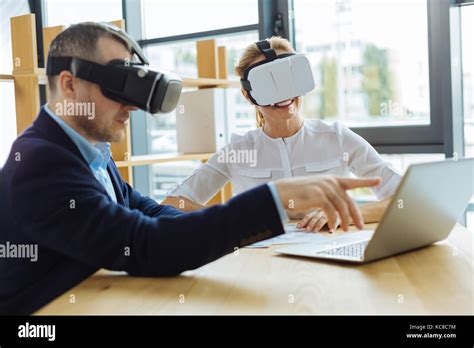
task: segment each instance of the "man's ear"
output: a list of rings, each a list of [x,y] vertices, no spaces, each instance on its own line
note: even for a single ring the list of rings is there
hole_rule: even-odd
[[[62,96],[66,97],[65,98],[74,100],[75,98],[75,92],[76,92],[74,84],[75,77],[74,77],[70,71],[64,70],[59,75],[57,81],[57,87],[58,92],[60,92]]]

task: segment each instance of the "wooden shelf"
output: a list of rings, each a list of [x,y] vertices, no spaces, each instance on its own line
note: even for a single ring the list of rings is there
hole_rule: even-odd
[[[14,80],[14,79],[13,75],[0,74],[0,80]]]
[[[237,80],[232,80],[209,78],[183,78],[183,87],[209,88],[213,87],[228,88],[236,87],[240,87],[240,82]],[[37,68],[39,69],[29,71],[25,71],[20,74],[25,75],[34,74],[38,75],[39,80],[40,84],[44,84],[46,81],[45,68]],[[0,75],[1,76],[6,76],[10,79],[14,79],[14,76],[8,75]],[[17,75],[17,73],[14,74]]]
[[[47,81],[47,77],[45,73],[45,69],[43,68],[37,68],[35,69],[34,69],[15,70],[12,75],[6,74],[8,75],[0,75],[0,80],[15,80],[16,77],[37,77],[38,79],[38,83],[41,85],[45,85]]]
[[[240,87],[240,82],[237,80],[213,79],[215,78],[183,78],[183,86],[186,87],[222,87],[226,88],[231,87]]]
[[[180,161],[188,161],[192,160],[207,161],[214,153],[198,153],[194,154],[172,153],[168,154],[148,155],[136,156],[132,156],[132,159],[128,161],[115,161],[116,165],[120,168],[122,167],[137,166],[153,164],[162,163],[166,163]]]

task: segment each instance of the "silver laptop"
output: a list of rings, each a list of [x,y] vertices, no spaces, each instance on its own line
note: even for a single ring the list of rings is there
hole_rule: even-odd
[[[309,243],[289,246],[276,250],[280,254],[361,263],[372,261],[423,247],[444,239],[448,236],[474,193],[474,158],[458,160],[449,159],[444,161],[411,165],[408,169],[384,215],[370,239],[353,241],[346,244],[330,245],[323,248],[319,245]]]

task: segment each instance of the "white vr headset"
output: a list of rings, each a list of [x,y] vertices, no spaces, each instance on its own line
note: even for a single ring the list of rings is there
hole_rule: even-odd
[[[312,90],[315,86],[314,80],[310,64],[306,56],[301,54],[289,53],[278,55],[270,46],[269,41],[264,40],[256,43],[261,52],[265,56],[265,60],[256,63],[252,65],[245,71],[241,81],[242,88],[248,92],[249,97],[254,104],[261,106],[268,106],[303,95]]]

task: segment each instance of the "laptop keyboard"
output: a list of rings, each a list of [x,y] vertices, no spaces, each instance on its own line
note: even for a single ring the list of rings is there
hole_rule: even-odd
[[[364,251],[369,241],[362,241],[364,242],[350,244],[318,252],[315,254],[319,254],[335,256],[340,256],[352,258],[360,258],[364,255]]]

